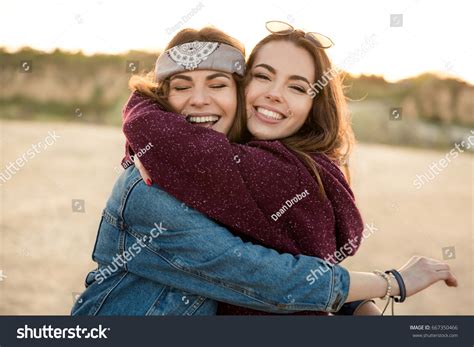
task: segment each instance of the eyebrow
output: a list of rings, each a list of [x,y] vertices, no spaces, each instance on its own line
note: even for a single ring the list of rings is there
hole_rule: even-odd
[[[188,81],[192,81],[192,78],[188,76],[184,75],[175,75],[170,78],[170,81],[172,81],[176,79],[180,79]]]
[[[274,74],[276,74],[276,69],[271,66],[267,64],[262,63],[255,66],[255,68],[260,67],[267,69],[270,72]],[[310,85],[312,84],[304,77],[299,75],[292,75],[288,78],[291,80],[300,80],[305,82]]]
[[[206,76],[206,80],[211,80],[219,77],[223,77],[229,79],[230,79],[229,76],[223,73],[219,72]],[[172,81],[176,79],[180,79],[188,81],[192,81],[192,78],[189,76],[178,74],[179,75],[175,75],[170,78],[170,81]]]
[[[230,79],[229,76],[223,73],[217,72],[219,73],[215,73],[206,77],[206,80],[211,80],[219,77],[223,77],[229,79]]]

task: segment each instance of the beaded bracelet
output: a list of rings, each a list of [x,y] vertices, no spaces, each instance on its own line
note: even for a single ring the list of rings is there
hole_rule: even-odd
[[[385,271],[386,274],[388,274],[392,273],[398,284],[400,293],[399,298],[394,298],[395,302],[400,303],[404,302],[406,298],[406,287],[404,281],[402,277],[398,271],[394,269],[389,270]]]
[[[394,314],[394,302],[401,303],[405,301],[406,297],[406,289],[404,281],[402,277],[398,271],[391,269],[393,270],[388,270],[383,273],[377,270],[372,272],[384,278],[387,282],[387,291],[385,295],[382,299],[383,300],[389,299],[382,313],[382,317],[391,301],[391,305],[392,317]],[[395,297],[391,295],[391,288],[392,290],[390,274],[395,278],[398,284],[400,292],[399,298],[395,298]]]
[[[387,281],[387,289],[386,294],[382,297],[379,299],[386,300],[387,300],[387,298],[391,297],[391,291],[392,287],[391,283],[391,279],[390,275],[385,273],[378,270],[374,270],[373,273],[382,277]]]

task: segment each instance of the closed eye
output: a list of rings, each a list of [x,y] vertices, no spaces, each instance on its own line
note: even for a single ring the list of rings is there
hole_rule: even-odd
[[[227,85],[225,84],[214,84],[216,85],[211,85],[210,88],[215,89],[219,89],[227,87]]]
[[[296,91],[300,93],[305,93],[306,91],[302,86],[298,86],[294,85],[295,86],[291,86],[289,87]]]
[[[190,87],[180,86],[176,86],[172,88],[173,90],[177,91],[181,91],[185,90],[190,89]]]

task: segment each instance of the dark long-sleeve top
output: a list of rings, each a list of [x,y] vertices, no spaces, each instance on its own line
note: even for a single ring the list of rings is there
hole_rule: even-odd
[[[231,144],[223,133],[187,123],[184,116],[165,111],[156,101],[135,91],[129,99],[123,110],[123,129],[130,148],[136,153],[141,153],[140,160],[154,182],[174,197],[228,228],[235,234],[246,240],[274,249],[282,253],[303,254],[331,260],[336,264],[347,255],[353,255],[359,246],[363,229],[363,222],[351,190],[343,174],[336,164],[323,154],[313,154],[327,197],[321,194],[318,184],[312,173],[299,158],[279,141],[251,141],[245,144]],[[258,314],[257,311],[220,303],[219,314]],[[304,279],[297,285],[309,285]],[[336,261],[335,252],[339,251]]]

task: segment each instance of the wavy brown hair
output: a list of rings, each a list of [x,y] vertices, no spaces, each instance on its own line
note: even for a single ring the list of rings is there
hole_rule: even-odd
[[[333,73],[327,84],[315,95],[310,112],[303,126],[294,134],[279,140],[300,158],[313,173],[322,191],[325,196],[324,188],[318,170],[316,162],[312,159],[311,154],[316,153],[323,153],[342,167],[344,173],[348,182],[350,182],[348,159],[355,141],[351,125],[346,101],[343,91],[343,77],[338,73]],[[266,44],[273,41],[286,41],[291,42],[296,46],[305,49],[311,56],[314,61],[316,81],[322,80],[323,75],[328,71],[335,72],[334,68],[324,49],[319,48],[310,40],[305,37],[305,32],[297,30],[287,35],[280,35],[270,34],[259,42],[252,51],[247,62],[247,72],[246,85],[251,80],[251,70],[260,49]]]
[[[207,27],[197,30],[188,28],[182,30],[176,34],[168,44],[165,51],[177,45],[195,41],[204,41],[225,43],[239,50],[245,57],[245,49],[242,43],[218,29],[211,27]],[[170,111],[174,111],[167,101],[167,97],[169,93],[169,78],[162,81],[157,81],[154,70],[144,75],[135,75],[130,78],[129,83],[129,88],[133,91],[137,91],[147,96],[156,100],[166,109]],[[230,130],[227,136],[230,142],[241,142],[241,133],[246,127],[246,115],[244,85],[244,79],[240,76],[234,73],[233,77],[236,83],[237,91],[237,104],[236,117]]]

